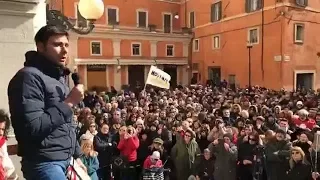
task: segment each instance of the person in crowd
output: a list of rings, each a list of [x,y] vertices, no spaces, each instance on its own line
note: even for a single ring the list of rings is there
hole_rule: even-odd
[[[248,135],[248,141],[245,142],[239,145],[238,154],[238,159],[239,163],[238,170],[238,176],[240,180],[253,180],[254,168],[254,163],[255,157],[254,157],[256,149],[259,143],[259,135],[256,133],[253,132]]]
[[[232,134],[228,133],[227,133],[223,135],[223,138],[220,138],[215,140],[209,145],[209,149],[213,154],[215,158],[214,168],[215,166],[214,175],[214,179],[222,179],[235,180],[236,178],[236,172],[238,153],[237,146],[232,143],[232,138],[233,138]]]
[[[196,135],[195,134],[191,129],[187,129],[184,133],[183,138],[181,142],[177,142],[171,151],[171,156],[173,160],[175,167],[176,172],[177,180],[183,180],[188,179],[189,176],[194,175],[195,175],[195,169],[197,166],[197,159],[199,158],[200,154],[200,150],[196,141],[195,140]]]
[[[139,147],[139,138],[137,137],[136,130],[131,126],[125,129],[127,131],[120,134],[120,139],[119,143],[117,147],[119,150],[121,155],[125,157],[128,162],[127,169],[121,175],[122,179],[127,180],[135,180],[135,178],[137,178],[136,168],[137,164],[137,150]]]
[[[144,162],[143,167],[145,169],[157,168],[161,168],[163,166],[162,162],[160,158],[161,158],[160,156],[160,152],[156,151],[153,151],[152,155],[149,155]]]
[[[207,148],[203,151],[204,153],[200,160],[199,164],[196,169],[196,179],[199,180],[214,180],[214,160],[211,154],[211,151]]]
[[[28,180],[39,179],[48,180],[65,179],[66,170],[69,165],[70,158],[73,157],[84,170],[87,170],[79,158],[81,155],[80,147],[72,124],[73,114],[72,108],[82,101],[84,94],[84,88],[82,84],[75,85],[70,92],[65,80],[66,76],[70,74],[70,70],[66,68],[69,50],[69,36],[68,32],[61,28],[53,25],[47,25],[39,29],[35,36],[36,51],[29,51],[25,54],[26,60],[23,68],[18,71],[11,80],[8,86],[8,92],[9,106],[12,124],[18,144],[18,155],[22,157],[21,165],[24,178]]]
[[[307,160],[304,152],[300,147],[294,146],[291,150],[291,156],[289,162],[290,170],[289,168],[287,180],[308,180],[312,179],[311,168],[311,166]]]
[[[15,168],[12,161],[9,156],[8,151],[10,151],[11,150],[7,148],[7,135],[9,128],[10,124],[10,120],[9,116],[4,109],[0,109],[0,179],[13,180],[19,179],[18,178],[18,176],[15,171]]]
[[[113,140],[112,137],[109,132],[109,128],[108,124],[102,124],[100,130],[96,136],[95,135],[93,143],[94,147],[94,148],[98,153],[98,158],[100,167],[98,173],[99,178],[102,179],[107,179],[111,177],[111,168],[110,168],[112,157],[114,154],[116,146],[116,144]]]
[[[80,158],[83,163],[86,167],[88,175],[90,176],[91,180],[98,180],[97,170],[99,169],[99,162],[97,157],[98,153],[95,151],[94,150],[93,142],[90,136],[87,135],[87,137],[84,137],[81,141],[81,149],[83,153],[83,154]]]
[[[276,134],[274,139],[269,141],[268,142],[265,147],[266,159],[266,164],[267,174],[268,180],[281,180],[286,178],[287,172],[289,167],[288,166],[288,162],[290,155],[291,144],[286,138],[286,133],[284,130],[280,129],[276,131]]]

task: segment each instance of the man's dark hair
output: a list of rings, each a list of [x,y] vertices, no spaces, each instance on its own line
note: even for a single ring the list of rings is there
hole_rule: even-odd
[[[34,39],[36,44],[39,43],[41,43],[46,44],[48,41],[50,37],[58,35],[64,35],[68,37],[69,37],[69,33],[64,29],[58,26],[50,25],[45,25],[47,26],[43,26],[36,34]]]
[[[6,136],[8,132],[8,130],[11,124],[10,123],[10,119],[8,113],[5,113],[7,112],[3,109],[0,109],[0,123],[6,122],[4,135]]]

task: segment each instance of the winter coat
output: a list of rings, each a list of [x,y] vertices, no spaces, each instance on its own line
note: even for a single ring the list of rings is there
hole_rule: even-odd
[[[288,162],[290,155],[290,153],[291,143],[284,140],[282,141],[278,141],[274,140],[267,143],[265,148],[266,158],[266,169],[268,180],[281,180],[285,179],[287,175],[286,173],[289,169]]]
[[[102,134],[100,131],[94,138],[93,144],[94,142],[94,148],[98,153],[98,158],[100,166],[101,167],[107,166],[107,165],[111,164],[111,160],[113,155],[116,148],[116,147],[115,143],[113,143],[111,135],[107,134]]]
[[[300,160],[300,162],[295,163],[294,167],[289,170],[287,176],[287,180],[310,180],[312,179],[311,172],[311,165],[309,164],[303,164]]]
[[[177,180],[187,180],[190,175],[195,174],[195,169],[197,165],[199,156],[201,152],[195,140],[191,140],[190,144],[186,144],[183,140],[179,141],[178,141],[172,149],[171,152],[171,156],[174,163],[177,177]],[[190,162],[190,156],[194,157],[194,162]],[[190,151],[193,151],[193,154],[189,154]]]
[[[137,160],[137,150],[139,146],[139,140],[137,136],[136,136],[125,139],[120,139],[120,141],[117,147],[120,151],[120,154],[124,156],[128,159],[129,162],[133,162]]]
[[[90,176],[91,180],[98,180],[97,171],[99,168],[99,162],[97,156],[89,156],[89,157],[84,155],[80,157],[81,160],[84,165],[86,166],[88,175]]]
[[[214,162],[213,158],[211,158],[207,160],[203,157],[201,157],[201,159],[198,166],[197,165],[196,171],[196,175],[200,177],[201,180],[212,180],[214,177]]]
[[[222,139],[218,139],[219,143],[215,146],[212,142],[208,147],[213,154],[216,159],[214,164],[215,168],[214,173],[214,179],[219,180],[235,180],[236,178],[237,158],[238,154],[237,147],[233,144],[231,142],[229,151],[226,150],[224,146],[224,140]]]
[[[26,55],[25,67],[19,70],[9,83],[8,92],[10,112],[12,125],[15,131],[15,136],[18,142],[18,155],[27,160],[43,162],[46,161],[63,161],[72,157],[77,158],[81,155],[80,147],[76,139],[75,128],[72,123],[73,111],[67,104],[63,102],[69,93],[69,89],[65,81],[66,69],[62,66],[55,63],[39,52],[29,51]]]

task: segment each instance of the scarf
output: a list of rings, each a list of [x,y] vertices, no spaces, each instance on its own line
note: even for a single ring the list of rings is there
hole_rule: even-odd
[[[189,166],[191,169],[193,164],[194,164],[197,154],[196,154],[198,149],[198,145],[194,138],[189,142],[191,143],[187,144],[186,143],[187,152],[188,150],[189,160]]]

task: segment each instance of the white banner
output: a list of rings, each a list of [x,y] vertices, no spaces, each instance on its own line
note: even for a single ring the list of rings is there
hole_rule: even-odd
[[[162,88],[169,89],[170,87],[170,83],[171,77],[170,75],[154,66],[151,66],[146,82],[146,84],[148,84]]]

